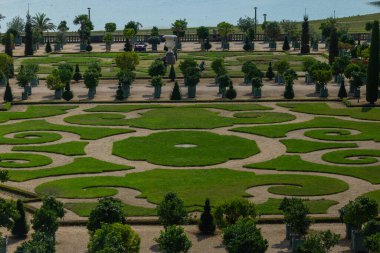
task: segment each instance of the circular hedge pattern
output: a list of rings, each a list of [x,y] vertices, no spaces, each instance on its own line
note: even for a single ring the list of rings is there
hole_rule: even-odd
[[[120,141],[114,143],[113,150],[113,154],[130,160],[143,160],[154,164],[172,166],[199,166],[212,165],[222,163],[232,159],[243,159],[261,152],[255,143],[257,142],[234,136],[224,136],[208,132],[192,131],[173,131],[167,132],[155,133],[145,137],[133,137]],[[192,148],[182,148],[175,145],[188,144],[197,146]]]
[[[34,154],[20,153],[2,153],[4,154],[0,154],[0,167],[7,168],[25,168],[38,167],[48,165],[52,163],[52,159],[46,156]]]
[[[297,119],[294,115],[286,113],[270,112],[243,112],[241,113],[237,113],[233,115],[235,116],[233,117],[245,119],[243,118],[248,118],[250,119],[250,123],[257,124],[274,123],[278,123],[290,121]]]
[[[322,158],[325,161],[333,163],[342,164],[372,164],[378,162],[380,157],[380,150],[373,150],[357,149],[354,149],[350,150],[341,150],[328,153],[323,155]]]
[[[56,141],[61,139],[62,137],[60,134],[51,132],[25,132],[21,133],[18,133],[14,134],[13,138],[3,137],[3,143],[6,144],[14,145],[31,144],[38,144],[51,142]]]
[[[70,116],[65,118],[64,121],[68,123],[74,124],[85,125],[112,126],[123,126],[128,125],[128,120],[125,119],[125,115],[121,114],[113,113],[91,113],[87,114],[82,114]]]
[[[322,140],[339,141],[351,141],[362,140],[360,136],[360,133],[358,134],[352,132],[352,131],[356,131],[358,130],[337,129],[331,128],[333,129],[318,129],[314,130],[306,131],[304,135],[311,138],[316,139]]]

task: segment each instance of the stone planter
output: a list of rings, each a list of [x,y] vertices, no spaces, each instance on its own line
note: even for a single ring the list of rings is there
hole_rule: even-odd
[[[349,93],[353,94],[355,92],[356,88],[353,84],[350,83],[349,89]]]
[[[222,45],[222,49],[225,50],[229,50],[230,48],[230,44],[227,42],[223,42]]]
[[[188,86],[188,98],[195,98],[196,96],[196,86]]]
[[[106,51],[109,52],[111,51],[111,43],[107,43],[106,46]]]
[[[367,248],[366,248],[364,244],[365,236],[361,234],[354,230],[352,230],[351,233],[351,246],[352,252],[357,253],[367,253],[369,252]]]
[[[130,85],[122,85],[123,96],[124,98],[128,98],[130,95]]]
[[[95,96],[95,88],[89,88],[88,91],[88,99],[93,99]]]
[[[304,240],[298,239],[297,239],[294,237],[292,237],[291,241],[292,241],[291,243],[292,253],[298,253],[298,247],[304,243]]]
[[[349,224],[345,224],[346,230],[345,228],[346,233],[346,237],[344,237],[348,240],[351,240],[353,227],[351,227],[353,226]]]
[[[254,98],[261,98],[262,96],[262,90],[261,88],[257,88],[253,87],[253,94]]]
[[[245,76],[244,77],[244,84],[250,84],[251,83],[251,79],[249,77]]]
[[[57,52],[62,50],[63,48],[62,44],[55,44],[54,47],[54,51]]]
[[[276,51],[277,49],[277,43],[275,42],[270,42],[269,45],[269,49],[272,51]]]
[[[39,78],[38,77],[33,79],[32,78],[31,83],[30,81],[31,86],[35,87],[39,85]]]
[[[26,92],[22,92],[22,100],[27,100],[28,98],[28,94]]]
[[[275,78],[275,82],[279,84],[284,84],[284,77],[280,75],[277,75]]]
[[[22,43],[22,38],[20,37],[16,37],[15,36],[14,41],[15,46],[20,46]]]
[[[161,95],[161,86],[159,85],[155,86],[154,87],[154,97],[155,99],[159,99]]]
[[[176,46],[175,46],[177,50],[181,50],[182,48],[182,43],[177,41],[176,42]]]
[[[361,95],[361,90],[358,88],[356,88],[354,94],[354,98],[359,99]]]
[[[222,98],[225,98],[226,96],[226,88],[224,87],[219,87],[219,92],[222,96]]]
[[[28,96],[32,95],[32,87],[29,85],[25,86],[24,87],[24,91]]]
[[[320,94],[320,98],[327,98],[329,96],[328,91],[329,90],[325,87],[321,87]]]
[[[80,51],[86,51],[87,45],[85,44],[80,44]]]
[[[152,52],[157,52],[157,48],[158,48],[157,44],[152,44]]]
[[[294,50],[300,50],[300,42],[296,41],[293,43],[293,46]]]
[[[61,99],[62,97],[62,93],[63,93],[62,89],[57,89],[59,90],[55,90],[54,94],[54,98],[57,99]]]
[[[286,235],[285,239],[287,240],[291,240],[291,229],[287,224],[286,227]]]
[[[305,82],[306,84],[310,84],[314,83],[314,82],[311,76],[309,75],[311,74],[306,73],[305,78]]]
[[[321,92],[321,85],[317,83],[315,85],[315,93],[317,93],[317,94]]]

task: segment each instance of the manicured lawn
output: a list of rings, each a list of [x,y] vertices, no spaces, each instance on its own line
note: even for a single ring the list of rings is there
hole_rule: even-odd
[[[310,137],[323,140],[340,141],[363,141],[367,140],[380,141],[380,135],[378,129],[380,129],[380,123],[365,122],[361,122],[337,119],[338,118],[321,117],[317,117],[309,121],[297,123],[282,124],[280,125],[264,126],[242,127],[231,129],[234,131],[248,133],[273,138],[278,138],[285,137],[288,132],[305,129],[320,128],[328,128],[325,130],[313,130],[306,135]],[[349,133],[346,129],[350,129],[359,131],[359,134],[347,134]]]
[[[56,140],[61,138],[60,134],[52,133],[46,133],[49,131],[58,131],[67,132],[80,135],[81,139],[88,140],[94,140],[114,135],[125,133],[133,132],[133,130],[126,129],[106,128],[81,127],[60,125],[49,123],[44,120],[31,120],[12,124],[4,125],[0,125],[0,144],[20,145],[21,144],[33,144],[51,142],[54,136]],[[23,138],[22,136],[26,135],[30,135],[32,133],[21,133],[17,134],[16,138],[9,138],[3,136],[11,133],[24,132],[27,131],[41,131],[42,138]],[[33,132],[32,136],[36,135]]]
[[[260,152],[255,142],[250,140],[234,136],[224,136],[208,132],[192,131],[174,131],[172,132],[166,132],[156,133],[143,137],[133,137],[120,141],[114,143],[113,150],[113,154],[130,160],[144,160],[150,163],[159,165],[176,166],[199,166],[212,165],[222,163],[232,159],[241,159],[249,157]],[[187,147],[176,146],[176,145],[194,145]]]
[[[380,166],[350,166],[328,165],[312,163],[304,160],[298,155],[284,155],[279,157],[272,160],[260,163],[246,165],[245,167],[249,168],[260,169],[274,170],[285,171],[294,171],[317,172],[345,175],[360,178],[364,180],[368,181],[374,184],[380,183]]]
[[[376,191],[372,191],[365,194],[363,195],[368,197],[370,197],[368,198],[375,200],[380,206],[380,190],[374,190]]]
[[[192,105],[180,106],[180,108],[211,108],[224,110],[231,111],[241,111],[262,110],[271,110],[271,107],[264,106],[257,104],[248,103],[244,104],[229,103],[223,104],[217,104],[211,103],[209,104],[196,104]],[[139,105],[98,105],[92,108],[87,109],[83,111],[90,112],[128,112],[132,111],[145,109],[164,108],[176,108],[179,106],[151,104],[147,105],[141,104]]]
[[[322,159],[328,162],[340,164],[372,164],[378,162],[378,158],[380,158],[380,150],[358,149],[354,149],[350,150],[341,150],[328,153],[324,154],[322,157]]]
[[[291,111],[313,114],[322,115],[343,116],[347,116],[358,119],[373,120],[380,121],[380,108],[376,107],[363,107],[341,108],[334,108],[330,107],[327,103],[278,103],[278,105],[284,107],[291,108]]]
[[[77,108],[77,106],[29,106],[26,110],[25,112],[8,112],[10,111],[0,113],[0,123],[9,121],[10,120],[32,119],[33,118],[44,118],[58,115],[65,114],[67,110]]]
[[[184,199],[185,205],[189,207],[196,206],[203,206],[204,200],[210,198],[214,206],[232,198],[243,197],[249,197],[245,190],[251,187],[263,185],[274,185],[269,188],[270,192],[276,194],[298,196],[317,196],[337,193],[347,190],[348,186],[345,182],[335,179],[327,177],[303,175],[256,175],[251,172],[235,171],[227,169],[197,170],[170,170],[156,169],[150,171],[128,174],[124,177],[89,177],[64,179],[52,181],[40,185],[34,190],[40,194],[57,196],[55,197],[84,199],[89,198],[97,198],[116,195],[117,190],[111,187],[125,187],[135,189],[143,193],[138,197],[145,198],[150,202],[155,204],[159,203],[167,192],[176,192],[180,197]]]
[[[39,146],[16,146],[12,148],[12,151],[25,151],[42,152],[60,154],[68,156],[84,155],[86,154],[84,150],[84,149],[88,143],[89,142],[85,142],[73,141],[72,142],[68,142],[64,143],[49,145]]]
[[[304,202],[309,208],[311,214],[322,214],[326,213],[329,208],[338,203],[331,200],[310,200]],[[96,202],[91,203],[85,202],[79,203],[66,203],[65,207],[70,210],[82,217],[88,217],[97,204]],[[282,214],[282,212],[278,209],[282,199],[274,199],[270,198],[267,202],[257,205],[257,209],[259,213],[263,215],[278,214]],[[152,208],[147,208],[125,204],[124,205],[124,211],[126,216],[157,216],[157,210]],[[202,207],[192,207],[187,209],[189,212],[194,211],[203,211]]]
[[[106,172],[115,171],[127,170],[132,169],[132,167],[114,164],[103,161],[90,157],[80,157],[75,159],[72,163],[57,167],[53,168],[23,171],[24,170],[9,171],[10,180],[19,182],[26,181],[34,179],[55,176],[67,175],[82,174],[90,174]]]
[[[3,153],[1,154],[0,155],[0,168],[25,168],[38,167],[48,165],[52,163],[52,159],[46,156],[34,154],[22,153]]]
[[[316,151],[329,149],[346,148],[353,148],[358,147],[358,145],[354,143],[343,143],[321,142],[311,141],[299,139],[284,139],[279,141],[286,146],[288,154],[289,153],[307,153]]]
[[[36,144],[52,142],[56,141],[61,139],[62,137],[60,134],[52,132],[29,132],[27,128],[23,125],[19,124],[16,123],[16,129],[20,129],[20,131],[28,131],[28,132],[15,133],[13,137],[14,138],[4,137],[0,137],[0,143],[3,144],[19,145],[20,144]],[[10,133],[9,129],[4,129],[5,134],[3,136]],[[14,129],[14,125],[12,125],[12,129]],[[1,131],[1,125],[0,127],[0,133]],[[18,132],[18,130],[14,131]]]

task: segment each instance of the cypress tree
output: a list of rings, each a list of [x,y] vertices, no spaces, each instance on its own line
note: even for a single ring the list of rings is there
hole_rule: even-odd
[[[45,52],[47,53],[51,53],[52,51],[52,49],[50,41],[49,40],[46,44],[45,48]]]
[[[12,91],[10,85],[8,80],[8,82],[6,86],[4,97],[5,98],[3,98],[5,102],[13,102],[14,99]]]
[[[343,79],[341,82],[340,88],[338,94],[338,96],[340,99],[347,98],[347,92],[345,86],[345,82]]]
[[[13,57],[12,39],[12,32],[11,34],[8,30],[4,37],[5,41],[4,40],[5,44],[5,52],[8,56]]]
[[[302,27],[301,44],[301,54],[309,54],[310,52],[310,40],[309,25],[308,16],[305,15],[304,17],[304,21]]]
[[[379,34],[379,23],[380,22],[376,21],[373,23],[372,34],[370,52],[370,57],[369,61],[368,68],[366,91],[366,99],[370,104],[374,104],[377,101],[378,97],[379,74],[379,55],[380,51]]]
[[[285,36],[284,45],[283,43],[283,48],[281,48],[285,51],[289,51],[290,49],[289,43],[288,36]]]
[[[25,56],[31,56],[34,54],[33,49],[33,33],[32,29],[31,18],[28,10],[27,17],[27,21],[25,27],[25,50],[24,52]]]
[[[216,227],[214,220],[214,218],[211,212],[210,200],[208,199],[206,199],[203,213],[202,213],[200,218],[199,229],[202,233],[206,234],[210,234],[210,235],[214,234]]]
[[[266,73],[266,77],[270,80],[271,80],[273,79],[275,75],[273,71],[272,62],[270,62],[269,65],[268,69]]]
[[[331,30],[330,36],[329,51],[329,64],[331,65],[335,60],[335,58],[339,56],[339,44],[337,30],[335,27]]]
[[[80,72],[79,66],[80,65],[76,64],[75,72],[73,78],[76,82],[80,82],[78,81],[82,79],[82,76]]]
[[[171,95],[170,99],[173,100],[181,100],[182,98],[182,97],[179,85],[177,81],[176,81],[172,92]]]
[[[171,81],[175,81],[176,75],[175,70],[173,65],[171,65],[169,76],[169,77]]]
[[[29,229],[29,225],[27,224],[25,212],[23,203],[21,200],[17,200],[17,210],[19,215],[18,219],[15,220],[14,225],[12,229],[12,235],[22,238],[27,236]]]
[[[231,100],[236,98],[237,94],[237,93],[232,84],[228,87],[230,88],[226,91],[226,98],[227,98]]]

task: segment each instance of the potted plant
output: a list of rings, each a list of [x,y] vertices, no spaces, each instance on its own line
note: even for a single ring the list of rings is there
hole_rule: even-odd
[[[153,61],[148,70],[148,74],[152,77],[157,76],[165,76],[166,72],[166,67],[163,62],[163,61],[159,59],[154,61]]]
[[[350,84],[349,93],[353,94],[354,93],[355,93],[356,88],[351,81],[352,77],[352,73],[355,72],[360,72],[362,71],[361,67],[357,64],[356,63],[352,63],[348,65],[347,65],[344,71],[344,74],[346,78],[350,79]]]
[[[326,83],[332,79],[332,75],[331,68],[329,64],[320,62],[315,62],[310,68],[310,73],[311,77],[315,83],[315,93],[321,93],[323,87],[323,83],[322,83],[317,80],[322,77],[324,77],[320,75],[322,71],[324,73],[328,76],[324,76],[329,79]],[[320,97],[325,97],[326,95],[326,90],[324,90],[325,93]],[[324,81],[326,80],[321,80]]]
[[[25,100],[32,94],[32,87],[31,85],[32,81],[38,79],[36,72],[38,69],[38,65],[33,64],[29,64],[24,66],[22,65],[16,78],[18,82],[19,86],[23,87],[24,91],[22,95],[22,99]]]
[[[269,46],[270,50],[275,50],[277,49],[277,45],[276,41],[281,33],[281,28],[278,22],[267,22],[265,25],[265,34],[267,38],[269,38],[270,41]]]
[[[343,74],[344,74],[346,68],[350,63],[350,58],[346,56],[342,56],[344,57],[337,57],[334,62],[332,66],[332,68],[334,75],[334,79],[335,83],[339,83],[340,84],[342,79],[344,78]]]
[[[185,60],[180,62],[179,67],[184,77],[185,86],[189,85],[188,84],[187,79],[188,73],[187,73],[190,68],[197,68],[198,66],[197,62],[195,60],[191,59],[185,59]]]
[[[315,58],[308,57],[303,63],[303,71],[305,71],[305,82],[306,84],[310,84],[314,82],[311,76],[311,68],[316,62],[317,64],[317,60],[313,59]]]
[[[255,77],[253,78],[252,79],[252,93],[255,99],[256,98],[261,98],[262,94],[261,88],[263,85],[262,81],[260,77]]]
[[[275,79],[276,83],[280,84],[284,84],[284,79],[283,75],[290,67],[290,66],[287,60],[282,60],[280,61],[279,61],[274,64],[274,68],[277,72],[276,78]]]
[[[227,22],[222,22],[217,25],[217,27],[218,31],[221,37],[221,42],[223,51],[224,50],[229,50],[229,36],[233,31],[233,25]]]
[[[227,72],[224,62],[224,60],[223,58],[219,58],[212,61],[211,66],[212,69],[215,73],[216,74],[215,79],[215,84],[218,85],[218,81],[220,76],[225,75]]]
[[[176,49],[180,50],[182,49],[181,38],[185,36],[187,28],[188,22],[185,20],[187,19],[178,19],[180,20],[176,20],[173,24],[172,22],[172,27],[171,27],[173,34],[177,36],[176,45]]]
[[[188,90],[188,98],[195,98],[196,96],[196,87],[200,81],[201,73],[200,69],[197,67],[191,67],[186,70],[186,79]]]
[[[256,65],[251,61],[246,61],[242,66],[242,70],[241,70],[244,74],[244,82],[245,84],[249,84],[252,83],[252,78],[257,77],[258,77],[261,79],[263,76],[262,72],[258,69]]]
[[[113,35],[110,33],[106,33],[103,38],[104,43],[105,41],[106,47],[106,51],[109,52],[111,51],[111,47],[113,40]]]
[[[222,96],[222,98],[225,98],[226,92],[226,88],[231,86],[232,85],[232,81],[229,75],[225,74],[218,77],[219,90],[219,94],[223,95]]]
[[[83,76],[84,82],[84,83],[88,89],[88,97],[89,99],[93,99],[95,95],[96,91],[96,87],[98,86],[99,82],[100,75],[99,72],[89,68],[89,69],[86,70]]]
[[[61,99],[62,97],[62,91],[65,86],[65,85],[61,80],[59,74],[57,69],[53,70],[52,74],[48,75],[46,78],[46,84],[49,90],[54,90],[55,93],[54,94],[55,99]]]
[[[154,97],[155,99],[159,99],[161,95],[161,88],[164,84],[165,85],[163,81],[162,76],[153,76],[150,83],[154,88]]]
[[[354,252],[369,251],[365,248],[364,241],[364,237],[362,233],[363,225],[369,221],[376,218],[378,215],[378,205],[375,200],[371,200],[367,197],[362,196],[357,198],[353,201],[351,201],[340,210],[341,216],[342,221],[346,224],[346,233],[350,233],[352,241],[351,246]]]
[[[136,74],[132,71],[127,69],[128,70],[120,70],[117,75],[117,77],[119,81],[119,86],[120,84],[123,92],[123,96],[124,98],[128,98],[130,94],[130,87],[135,79],[136,78]]]
[[[73,22],[75,25],[79,25],[78,33],[80,38],[80,51],[86,51],[87,45],[87,44],[90,40],[91,35],[91,31],[95,28],[94,27],[88,15],[83,14],[83,15],[76,16]]]
[[[327,83],[332,80],[332,71],[330,70],[314,70],[313,73],[313,78],[315,81],[315,82],[319,84],[320,88],[320,98],[327,98],[329,95],[327,87]]]
[[[157,36],[153,36],[148,39],[148,43],[152,45],[152,52],[157,52],[158,45],[162,42],[161,41],[160,37]]]
[[[367,76],[366,75],[366,74],[360,71],[355,71],[351,73],[351,78],[350,83],[354,88],[355,86],[354,98],[360,99],[361,92],[360,91],[361,86],[365,85]]]
[[[200,42],[201,47],[201,51],[204,51],[206,49],[205,42],[209,37],[210,35],[209,30],[210,29],[204,26],[200,26],[202,27],[197,28],[196,32],[199,40]]]
[[[298,75],[297,74],[293,69],[289,69],[284,73],[285,83],[285,87],[284,98],[289,99],[293,99],[295,95],[294,94],[293,86],[294,82],[294,81],[298,79]]]

